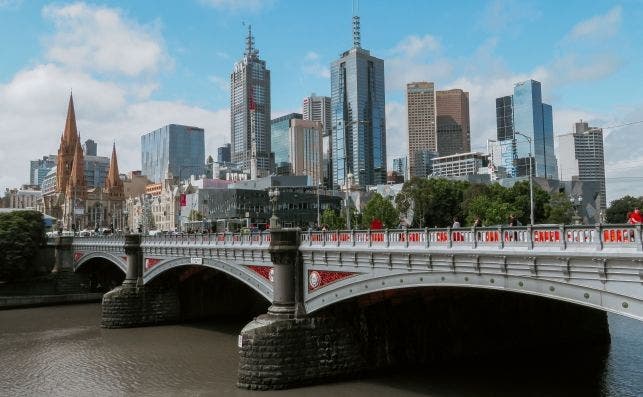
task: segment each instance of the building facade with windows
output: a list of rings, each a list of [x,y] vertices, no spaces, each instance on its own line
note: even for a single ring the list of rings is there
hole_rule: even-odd
[[[291,113],[271,120],[271,145],[274,155],[275,169],[279,170],[278,174],[283,175],[289,175],[292,170],[291,151],[291,138],[290,134],[291,122],[293,120],[302,120],[302,114],[298,113]]]
[[[308,97],[304,98],[303,103],[303,119],[322,123],[323,135],[322,134],[323,148],[323,162],[322,166],[323,178],[323,184],[328,188],[332,188],[332,137],[331,98],[327,96],[319,96],[312,94]]]
[[[353,186],[359,188],[386,183],[387,173],[385,103],[384,61],[371,55],[369,51],[361,48],[360,26],[359,17],[353,16],[353,46],[350,50],[343,52],[340,58],[331,63],[331,104],[333,185],[346,187],[352,174]]]
[[[598,184],[600,190],[599,207],[603,210],[607,209],[606,200],[605,172],[603,139],[603,132],[601,128],[590,127],[588,123],[581,120],[574,125],[574,132],[558,136],[559,140],[558,151],[560,178],[561,181],[566,181],[579,180],[585,182],[594,182]]]
[[[488,165],[488,155],[477,152],[469,152],[446,156],[437,157],[432,160],[433,176],[438,177],[457,177],[461,176],[474,175],[479,173],[481,168],[486,168]]]
[[[290,147],[290,158],[293,175],[305,175],[310,177],[314,186],[318,186],[322,184],[323,180],[322,163],[323,165],[323,142],[322,138],[323,132],[323,124],[317,121],[292,119],[290,123],[289,135]]]
[[[470,141],[469,95],[469,93],[459,89],[454,89],[443,91],[436,91],[435,97],[437,120],[436,134],[437,138],[437,151],[440,156],[446,156],[454,154],[470,152],[471,148]]]
[[[435,87],[433,82],[415,82],[407,84],[406,92],[408,135],[408,155],[409,177],[423,177],[427,176],[425,168],[417,166],[419,162],[418,155],[423,151],[428,151],[437,152],[438,145],[437,136],[437,120],[436,97]]]
[[[270,72],[266,66],[266,62],[260,59],[258,50],[254,46],[254,38],[249,26],[246,41],[246,47],[243,58],[235,64],[230,77],[231,91],[231,161],[250,174],[253,179],[265,176],[270,174],[272,166],[271,155],[271,124]]]
[[[148,177],[153,182],[162,182],[168,172],[175,177],[185,179],[191,175],[202,175],[205,171],[205,153],[204,132],[203,128],[173,124],[170,124],[141,136],[142,164],[142,174]]]

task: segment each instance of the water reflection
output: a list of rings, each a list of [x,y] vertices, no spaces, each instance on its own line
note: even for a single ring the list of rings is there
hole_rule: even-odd
[[[0,395],[120,395],[125,394],[148,395],[219,395],[258,396],[287,395],[308,396],[331,395],[370,396],[411,396],[420,395],[443,396],[594,396],[637,396],[643,391],[643,324],[616,316],[609,316],[613,342],[609,349],[591,349],[576,353],[564,347],[557,354],[514,351],[501,356],[432,367],[406,369],[394,374],[383,373],[359,380],[278,392],[250,392],[236,388],[237,353],[236,336],[246,320],[229,320],[170,326],[109,330],[99,328],[100,304],[0,311]]]

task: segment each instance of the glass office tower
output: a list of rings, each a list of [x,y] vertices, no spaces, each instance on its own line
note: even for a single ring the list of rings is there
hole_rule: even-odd
[[[364,187],[368,185],[385,184],[387,175],[386,158],[385,90],[384,71],[384,63],[382,59],[371,56],[369,51],[361,48],[359,30],[359,17],[353,17],[354,46],[331,64],[331,105],[333,181],[335,186],[346,185],[348,173],[353,175],[352,181],[353,187]]]
[[[533,79],[515,84],[513,97],[504,97],[496,99],[496,105],[498,140],[502,149],[502,165],[506,167],[508,176],[517,177],[529,175],[530,161],[530,155],[534,158],[533,171],[534,176],[550,179],[558,179],[557,163],[554,151],[552,106],[542,102],[541,83]],[[523,136],[527,136],[532,141],[530,146],[529,140]]]
[[[142,173],[155,183],[161,183],[168,171],[175,177],[186,179],[191,175],[200,175],[204,174],[205,153],[204,132],[203,128],[171,124],[141,136],[142,160]]]
[[[290,139],[289,131],[291,124],[291,120],[296,119],[301,120],[303,116],[299,113],[291,113],[272,120],[271,121],[271,147],[274,154],[274,161],[277,169],[285,170],[284,166],[290,168],[292,161],[290,157],[290,149],[292,143]],[[287,173],[281,170],[282,174]]]

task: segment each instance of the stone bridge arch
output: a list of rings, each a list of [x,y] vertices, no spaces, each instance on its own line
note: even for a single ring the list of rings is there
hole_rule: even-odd
[[[85,266],[93,260],[98,259],[107,260],[124,273],[128,272],[127,271],[127,266],[126,257],[120,257],[107,252],[91,252],[82,256],[77,259],[75,257],[74,260],[73,269],[75,273],[84,266]]]
[[[272,302],[273,294],[273,289],[271,279],[271,268],[265,267],[268,272],[261,272],[250,270],[254,268],[252,267],[237,263],[228,262],[213,258],[201,258],[197,261],[189,257],[181,257],[161,261],[143,273],[143,283],[147,284],[166,272],[179,267],[198,266],[216,270],[226,274],[238,280],[245,285],[256,292],[269,302]]]

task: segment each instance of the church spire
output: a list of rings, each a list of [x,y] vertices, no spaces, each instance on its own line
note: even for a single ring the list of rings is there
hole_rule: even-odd
[[[115,147],[115,143],[114,142],[110,162],[110,166],[107,177],[105,182],[105,186],[108,190],[116,187],[120,187],[123,185],[122,181],[119,176],[119,172]]]
[[[68,191],[66,195],[75,194],[77,198],[82,198],[86,192],[85,176],[84,169],[84,158],[79,136],[77,136],[71,173],[68,185]]]
[[[77,130],[75,113],[73,99],[73,94],[70,94],[68,106],[67,117],[65,127],[63,134],[63,141],[73,150],[74,146],[75,148],[76,139],[78,139],[78,132]]]

